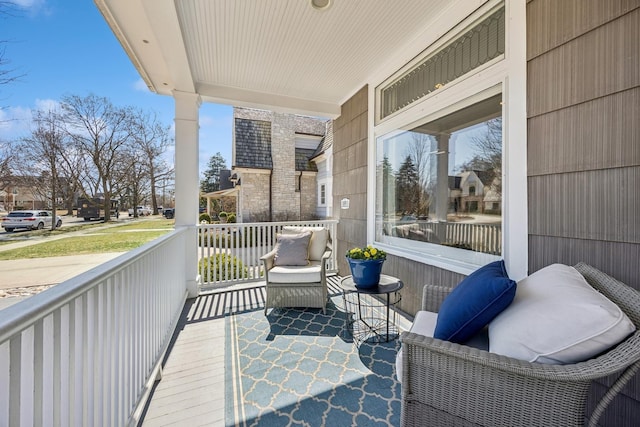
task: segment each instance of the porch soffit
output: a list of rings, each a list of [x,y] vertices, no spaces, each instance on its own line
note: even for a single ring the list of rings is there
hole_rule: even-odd
[[[312,8],[308,0],[263,0],[259,1],[231,0],[94,0],[107,22],[151,90],[164,95],[172,95],[173,90],[198,93],[205,101],[336,118],[340,113],[340,105],[361,88],[386,60],[408,46],[457,3],[446,0],[404,0],[391,2],[387,0],[335,0],[328,10],[319,11]]]

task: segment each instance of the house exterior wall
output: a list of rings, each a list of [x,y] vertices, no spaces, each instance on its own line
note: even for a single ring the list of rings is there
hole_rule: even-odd
[[[349,275],[349,268],[343,255],[349,248],[364,246],[367,242],[367,148],[368,88],[366,85],[341,106],[341,114],[333,123],[334,140],[333,145],[334,160],[333,169],[333,204],[336,208],[333,214],[339,221],[334,242],[334,249],[337,253],[339,271],[341,275]],[[340,209],[342,199],[349,199],[349,209]]]
[[[300,184],[300,206],[301,210],[300,213],[301,219],[312,219],[317,217],[316,210],[317,201],[316,192],[316,173],[302,173]]]
[[[323,135],[325,131],[325,122],[309,117],[254,109],[234,108],[234,117],[238,118],[267,121],[271,122],[271,152],[273,167],[271,178],[263,176],[259,179],[270,181],[270,188],[264,188],[264,181],[260,185],[260,191],[267,191],[262,194],[255,193],[255,188],[248,187],[245,178],[247,171],[242,173],[241,191],[243,222],[253,221],[253,216],[246,217],[243,213],[257,210],[254,206],[254,199],[260,201],[260,211],[264,210],[263,200],[271,194],[271,220],[276,221],[312,219],[316,217],[315,210],[315,197],[316,191],[315,174],[310,178],[306,175],[301,182],[301,191],[296,191],[298,174],[295,169],[295,134]],[[313,207],[309,208],[309,198],[313,199]],[[313,185],[309,185],[309,179],[313,179]],[[257,185],[254,178],[251,185]],[[267,203],[267,212],[270,207]]]
[[[283,114],[273,113],[272,124],[272,156],[273,166],[272,189],[272,203],[273,220],[278,221],[300,219],[300,193],[296,192],[296,179],[297,174],[295,170],[295,125],[290,118],[296,116],[288,116]]]
[[[590,2],[577,1],[559,2],[537,0],[528,3],[528,71],[529,77],[528,160],[530,272],[534,271],[552,262],[572,263],[584,260],[640,290],[640,282],[636,261],[640,256],[640,230],[635,189],[640,182],[640,28],[640,1]]]
[[[528,154],[529,271],[533,272],[556,261],[571,265],[582,260],[639,290],[640,284],[637,261],[640,257],[640,225],[636,190],[640,184],[640,54],[640,1],[531,0],[527,4],[528,119]],[[605,413],[601,422],[601,426],[627,426],[640,418],[640,378],[636,377]],[[600,396],[604,391],[604,387],[596,383],[593,393]]]
[[[269,209],[270,203],[269,199],[270,189],[270,173],[254,173],[246,171],[242,173],[242,190],[239,199],[239,204],[238,208],[241,215],[241,222],[258,222],[269,221]]]

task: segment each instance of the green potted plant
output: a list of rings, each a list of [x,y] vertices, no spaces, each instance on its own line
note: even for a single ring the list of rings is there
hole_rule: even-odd
[[[374,287],[378,285],[383,264],[386,259],[387,254],[382,250],[370,245],[360,248],[353,248],[347,251],[346,258],[349,264],[353,281],[357,287],[362,288]]]

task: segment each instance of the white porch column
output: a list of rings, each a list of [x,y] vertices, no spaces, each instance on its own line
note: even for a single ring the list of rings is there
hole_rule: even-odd
[[[175,228],[192,227],[197,223],[199,202],[199,108],[202,100],[198,94],[174,91],[173,95],[175,102]],[[199,282],[197,263],[197,236],[194,231],[187,240],[184,254],[186,286],[190,297],[196,297],[199,292],[198,288]]]
[[[435,153],[437,161],[437,178],[436,201],[436,219],[440,222],[446,222],[449,202],[448,173],[449,146],[450,134],[439,133],[436,137],[437,145],[437,152]]]

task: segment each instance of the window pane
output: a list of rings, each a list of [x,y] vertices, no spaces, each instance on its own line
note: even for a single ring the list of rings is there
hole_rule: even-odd
[[[464,75],[487,62],[504,54],[505,50],[505,10],[503,6],[498,10],[450,43],[409,70],[396,80],[381,89],[380,117],[384,118],[406,107],[419,99]]]
[[[501,164],[502,158],[502,138],[501,95],[497,95],[433,121],[390,132],[377,138],[376,240],[416,249],[425,244],[435,244],[501,256],[502,202]]]

